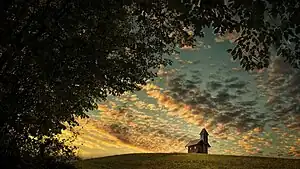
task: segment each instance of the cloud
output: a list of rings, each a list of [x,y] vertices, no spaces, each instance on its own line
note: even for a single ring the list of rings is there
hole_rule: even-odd
[[[231,88],[242,89],[246,87],[247,83],[243,81],[237,81],[237,82],[229,84],[226,85],[227,88]]]
[[[296,157],[300,157],[300,148],[295,146],[291,146],[289,149],[289,153],[294,156]]]
[[[300,110],[298,97],[300,99],[300,89],[299,85],[298,85],[300,81],[299,70],[294,70],[291,66],[284,62],[282,58],[275,57],[275,58],[271,64],[270,68],[268,70],[268,77],[267,82],[263,84],[269,97],[269,99],[267,103],[267,107],[271,110],[276,110],[273,118],[279,118],[287,120],[288,116],[295,116],[299,115],[298,110]],[[289,122],[291,128],[297,127],[300,122],[292,119]]]
[[[252,100],[248,101],[239,101],[238,103],[242,106],[254,106],[258,103],[257,102],[256,100]]]
[[[101,118],[98,122],[103,130],[107,132],[117,138],[124,143],[140,148],[151,151],[158,152],[171,152],[175,150],[180,151],[184,151],[184,146],[188,140],[192,139],[191,137],[187,136],[185,132],[174,119],[169,118],[167,119],[163,119],[158,116],[152,116],[148,115],[143,112],[138,111],[132,108],[127,109],[121,113],[114,109],[108,109],[107,106],[99,105],[99,109],[107,111],[105,112],[101,112]],[[188,109],[186,108],[182,108],[174,103],[167,97],[162,96],[157,93],[160,89],[158,86],[152,85],[147,85],[145,87],[150,95],[156,96],[159,101],[164,103],[171,108],[174,106],[183,109]],[[169,143],[167,144],[161,144],[163,143]],[[174,145],[171,147],[168,145]],[[188,115],[186,118],[189,119]]]
[[[104,130],[97,120],[91,119],[77,119],[80,125],[79,127],[74,128],[74,130],[80,133],[73,144],[79,147],[78,155],[83,158],[90,158],[102,156],[113,155],[117,153],[120,154],[132,153],[143,152],[152,152],[124,143],[118,138]],[[68,138],[73,135],[69,130],[64,130],[60,138]]]
[[[231,95],[229,94],[227,89],[225,89],[223,90],[218,92],[215,98],[212,98],[213,101],[218,104],[222,104],[222,103],[230,101],[231,99],[235,99],[238,97],[234,95]]]
[[[252,101],[236,102],[239,104],[235,105],[229,102],[230,101],[237,98],[236,96],[230,95],[226,89],[219,91],[216,96],[212,96],[209,92],[205,91],[206,90],[201,91],[198,89],[192,89],[188,87],[183,83],[170,83],[169,89],[172,94],[171,96],[167,96],[162,90],[155,90],[156,92],[154,95],[153,91],[148,91],[149,95],[157,99],[159,104],[163,105],[169,109],[167,114],[179,117],[183,119],[187,122],[200,127],[206,126],[213,131],[214,137],[225,139],[224,135],[229,133],[228,128],[236,128],[237,131],[242,132],[246,132],[252,129],[263,126],[264,122],[260,119],[256,119],[257,116],[263,116],[259,113],[255,112],[256,117],[250,115],[252,112],[247,109],[247,107],[252,107],[256,105],[256,101]],[[176,81],[183,81],[183,78],[175,77]],[[184,106],[178,106],[180,105],[186,105]]]
[[[278,134],[277,141],[280,143],[272,143],[275,144],[285,145],[286,147],[279,150],[274,154],[280,155],[284,155],[288,154],[290,155],[297,156],[297,151],[294,152],[295,148],[290,149],[291,146],[300,147],[295,145],[295,141],[297,144],[297,137],[300,137],[299,130],[300,130],[299,105],[300,88],[298,84],[299,84],[300,80],[299,74],[299,70],[293,69],[289,64],[284,62],[283,58],[277,57],[273,57],[269,68],[262,73],[254,73],[254,76],[258,85],[259,89],[266,99],[264,106],[266,109],[265,111],[269,112],[267,118],[268,118],[266,126],[270,127],[272,132]]]
[[[228,77],[230,78],[226,78],[224,82],[226,83],[230,83],[238,80],[240,78],[236,77]]]
[[[223,84],[221,82],[215,81],[210,81],[208,82],[207,83],[207,88],[210,90],[217,90],[221,88],[222,86],[223,88]]]
[[[210,135],[209,139],[212,146],[209,153],[243,155],[263,155],[272,156],[276,155],[291,156],[298,156],[300,144],[299,127],[300,117],[299,112],[300,90],[298,86],[300,79],[298,72],[276,59],[272,62],[270,68],[245,74],[240,68],[232,70],[231,68],[236,66],[229,62],[219,63],[215,58],[193,58],[195,53],[186,51],[183,55],[191,60],[182,59],[178,54],[171,57],[178,67],[161,67],[158,71],[158,78],[142,87],[141,91],[134,93],[127,93],[117,98],[112,97],[98,105],[98,112],[90,112],[93,118],[83,128],[78,143],[85,143],[81,147],[86,156],[123,153],[130,152],[186,152],[185,145],[188,141],[199,137],[200,130],[205,127]]]
[[[192,88],[185,83],[185,75],[180,77],[176,77],[170,80],[174,83],[169,83],[168,90],[171,90],[167,93],[172,93],[170,97],[179,103],[183,103],[192,106],[193,111],[187,113],[193,114],[197,113],[203,116],[204,122],[210,118],[214,119],[212,126],[216,126],[219,122],[229,126],[238,128],[242,131],[246,131],[256,127],[262,126],[264,122],[260,119],[256,119],[256,117],[263,117],[263,114],[256,111],[249,111],[258,103],[254,100],[250,101],[238,101],[234,104],[231,102],[239,97],[229,93],[229,88],[238,88],[242,92],[247,93],[248,91],[244,89],[247,83],[243,81],[240,81],[236,78],[228,78],[224,80],[227,84],[228,89],[224,88],[213,95],[207,90],[199,90],[199,88]],[[224,82],[215,80],[207,83],[207,88],[216,90],[222,88]],[[253,114],[255,112],[254,116],[248,116],[244,114]]]

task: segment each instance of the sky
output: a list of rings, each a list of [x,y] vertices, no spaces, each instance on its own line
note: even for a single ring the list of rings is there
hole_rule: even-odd
[[[150,82],[139,91],[125,94],[120,97],[109,97],[106,101],[99,103],[98,109],[88,112],[90,119],[78,119],[80,125],[77,129],[80,133],[74,144],[79,146],[79,155],[85,158],[98,157],[128,153],[163,152],[187,152],[185,145],[191,140],[198,139],[200,131],[204,128],[208,131],[210,145],[209,154],[215,154],[257,156],[284,157],[300,158],[300,85],[300,72],[292,68],[279,57],[274,56],[269,68],[247,72],[242,69],[238,62],[232,60],[226,49],[234,46],[233,41],[237,34],[228,34],[223,37],[215,37],[210,30],[205,30],[206,38],[199,39],[195,48],[186,47],[178,50],[181,52],[168,57],[173,60],[172,66],[162,67],[158,72],[158,76],[154,81]],[[69,132],[65,131],[64,136],[70,136]]]

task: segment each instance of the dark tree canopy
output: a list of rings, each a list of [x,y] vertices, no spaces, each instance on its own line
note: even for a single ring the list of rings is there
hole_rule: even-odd
[[[156,76],[155,70],[162,65],[166,66],[171,63],[166,56],[175,51],[176,45],[192,45],[195,41],[195,36],[204,37],[203,27],[212,27],[216,34],[224,35],[224,33],[236,31],[240,34],[234,49],[228,49],[234,59],[240,60],[241,66],[247,70],[260,69],[269,65],[272,53],[284,57],[293,67],[299,67],[300,47],[300,18],[299,2],[295,0],[203,0],[199,1],[163,0],[159,1],[148,0],[29,0],[1,0],[0,5],[0,105],[1,111],[0,126],[1,130],[0,149],[0,154],[7,155],[11,146],[16,150],[12,157],[36,156],[43,154],[50,145],[61,145],[53,137],[67,127],[63,122],[68,122],[71,127],[77,125],[76,117],[87,117],[86,111],[96,108],[97,102],[103,100],[109,95],[119,95],[127,91],[138,90],[140,86]],[[189,27],[193,27],[194,37],[183,29]],[[46,135],[50,141],[43,141]]]
[[[175,8],[182,14],[179,18],[179,20],[183,20],[187,25],[192,24],[195,29],[195,35],[199,36],[203,36],[203,27],[211,27],[214,29],[214,33],[222,35],[226,32],[231,32],[235,31],[240,34],[239,38],[235,41],[236,45],[234,49],[227,50],[232,54],[234,60],[239,60],[242,67],[246,70],[260,69],[264,67],[268,67],[272,55],[276,55],[282,57],[295,68],[300,68],[300,20],[298,19],[300,16],[300,2],[296,0],[285,1],[281,0],[204,0],[197,0],[195,1],[185,1],[185,8],[183,8],[179,1],[168,1],[171,9]]]
[[[57,0],[35,0],[27,1],[18,0],[14,1],[1,1],[0,30],[0,94],[1,110],[0,127],[2,132],[0,142],[0,154],[4,157],[10,157],[16,159],[32,156],[36,157],[50,155],[59,150],[51,145],[61,146],[60,142],[53,137],[67,127],[63,122],[68,122],[70,126],[77,125],[76,117],[87,117],[85,111],[96,108],[97,101],[103,100],[109,95],[119,95],[127,91],[136,90],[148,80],[156,76],[154,71],[161,65],[167,65],[171,62],[162,58],[162,54],[171,52],[174,38],[169,38],[168,47],[164,40],[165,34],[173,30],[160,31],[161,25],[156,25],[154,21],[147,24],[137,21],[137,17],[132,14],[137,8],[130,7],[117,1],[98,0],[82,1],[69,0],[65,1]],[[48,142],[43,139],[49,137]],[[47,152],[47,148],[52,151]]]

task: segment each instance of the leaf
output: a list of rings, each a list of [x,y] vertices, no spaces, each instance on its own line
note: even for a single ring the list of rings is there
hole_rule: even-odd
[[[249,50],[249,46],[247,45],[245,49],[247,53]]]
[[[240,27],[241,29],[240,25],[237,25],[235,28],[235,30],[239,33],[241,31]]]
[[[230,53],[232,52],[232,49],[227,49],[227,52]]]
[[[287,41],[289,37],[288,31],[285,31],[284,33],[284,37]]]
[[[237,58],[237,54],[233,54],[235,55],[232,55],[233,60],[236,60]]]
[[[296,31],[295,29],[296,34],[300,34],[300,26],[297,26]]]

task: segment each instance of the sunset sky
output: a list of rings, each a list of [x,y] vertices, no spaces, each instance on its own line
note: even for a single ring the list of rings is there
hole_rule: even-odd
[[[158,73],[159,77],[154,81],[143,87],[143,90],[133,93],[128,93],[119,98],[111,97],[106,101],[99,104],[98,110],[87,112],[92,118],[79,120],[81,125],[79,129],[81,134],[76,141],[80,148],[79,155],[86,158],[128,153],[151,152],[187,152],[185,146],[190,140],[199,138],[199,134],[202,128],[206,128],[209,134],[209,142],[212,147],[208,150],[210,154],[245,155],[272,156],[276,157],[280,156],[300,158],[300,74],[280,59],[274,58],[269,68],[257,71],[249,72],[242,70],[237,62],[233,62],[226,50],[234,45],[229,41],[236,37],[235,35],[227,35],[221,38],[212,35],[210,30],[205,30],[206,35],[204,39],[200,39],[195,49],[188,48],[180,49],[181,53],[169,56],[174,62],[172,66],[160,69]]]

